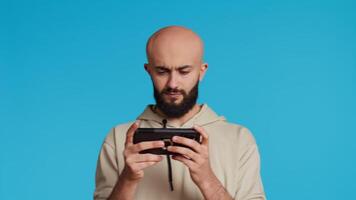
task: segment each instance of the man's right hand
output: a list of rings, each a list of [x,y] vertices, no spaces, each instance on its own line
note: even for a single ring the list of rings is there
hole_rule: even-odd
[[[137,182],[144,177],[144,173],[143,169],[156,164],[162,160],[163,156],[151,154],[139,154],[139,152],[145,150],[155,148],[160,148],[164,147],[164,141],[153,141],[141,142],[133,145],[133,136],[136,130],[139,126],[139,121],[137,121],[131,125],[127,132],[125,144],[125,148],[123,153],[125,161],[125,165],[122,173],[119,178],[123,178],[127,180]]]
[[[163,157],[159,155],[149,154],[139,154],[139,152],[147,149],[156,148],[160,148],[164,147],[164,141],[156,141],[144,142],[133,144],[133,136],[136,130],[139,126],[139,122],[137,121],[128,129],[125,144],[125,148],[123,153],[125,162],[125,165],[123,170],[119,177],[118,181],[108,199],[109,200],[120,200],[133,199],[138,182],[144,177],[144,169],[157,163],[162,161]]]

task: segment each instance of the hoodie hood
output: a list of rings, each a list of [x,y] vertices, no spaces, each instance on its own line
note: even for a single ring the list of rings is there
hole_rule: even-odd
[[[176,128],[189,128],[193,127],[193,125],[205,126],[205,125],[219,121],[226,121],[225,117],[221,116],[219,116],[206,104],[202,104],[201,107],[200,111],[187,121],[180,127],[175,126],[171,124],[169,120],[167,120],[167,127]],[[153,105],[152,104],[147,106],[142,114],[138,117],[136,118],[139,120],[144,121],[152,126],[154,126],[154,124],[159,127],[163,127],[163,122],[162,122],[165,118],[162,116],[158,114],[153,111]]]

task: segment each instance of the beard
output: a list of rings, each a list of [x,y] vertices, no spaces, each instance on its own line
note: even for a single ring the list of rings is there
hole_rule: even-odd
[[[157,108],[158,108],[169,118],[177,118],[181,117],[191,110],[194,106],[196,103],[198,96],[198,92],[199,80],[198,80],[194,87],[191,90],[188,94],[183,90],[176,89],[170,88],[164,88],[160,93],[154,86],[154,96],[156,103]],[[178,93],[182,95],[183,97],[182,101],[179,104],[166,102],[163,96],[168,93],[170,93],[171,92]]]

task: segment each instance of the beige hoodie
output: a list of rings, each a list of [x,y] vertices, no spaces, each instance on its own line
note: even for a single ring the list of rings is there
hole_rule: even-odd
[[[228,192],[235,200],[264,200],[265,198],[260,173],[260,162],[258,149],[254,139],[250,131],[245,127],[227,122],[224,117],[218,115],[204,103],[201,110],[193,117],[180,127],[174,127],[168,120],[167,128],[190,128],[195,124],[203,127],[209,135],[209,151],[211,167],[215,174]],[[178,161],[172,160],[172,168],[174,191],[170,191],[168,180],[168,170],[167,161],[163,160],[161,162],[144,170],[145,174],[138,186],[135,195],[135,199],[140,200],[189,200],[204,199],[198,188],[193,182],[190,177],[188,168]],[[97,165],[96,178],[96,185],[94,196],[95,200],[107,199],[116,183],[119,175],[123,171],[124,163],[123,153],[126,133],[128,129],[133,122],[116,126],[116,127],[110,130],[102,146]],[[140,128],[161,128],[163,118],[152,111],[150,104],[145,110],[137,119],[141,120]]]

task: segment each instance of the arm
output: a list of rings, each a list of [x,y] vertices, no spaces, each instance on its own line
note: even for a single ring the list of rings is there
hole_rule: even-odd
[[[133,181],[123,177],[123,173],[119,178],[117,183],[114,188],[108,200],[126,200],[133,199],[134,197],[134,193],[135,193],[138,182],[139,181]]]
[[[241,149],[239,155],[239,165],[236,169],[236,174],[238,174],[237,179],[237,191],[234,197],[237,200],[248,200],[253,199],[260,200],[264,200],[266,199],[265,195],[260,174],[260,158],[258,148],[254,138],[251,132],[246,128],[241,129],[240,139],[241,143],[240,142]]]
[[[114,147],[105,143],[104,144],[99,157],[96,178],[96,190],[94,196],[95,200],[103,199],[114,200],[120,200],[133,199],[138,184],[144,175],[144,169],[161,161],[163,157],[158,155],[148,154],[139,154],[140,151],[153,148],[160,148],[164,146],[163,141],[143,142],[137,144],[133,144],[133,135],[140,124],[136,122],[128,129],[125,144],[125,148],[123,154],[125,162],[125,166],[119,177],[118,174],[118,168],[115,161],[116,157]]]
[[[193,140],[182,137],[173,137],[174,142],[182,144],[191,148],[191,149],[183,147],[177,146],[169,146],[168,151],[174,152],[180,154],[179,156],[173,156],[172,158],[181,162],[186,165],[189,169],[191,177],[193,181],[198,187],[206,200],[232,200],[232,198],[218,179],[213,172],[210,166],[209,157],[208,143],[209,143],[207,134],[203,128],[195,125],[194,129],[201,134],[202,138],[202,143],[200,144]]]
[[[209,179],[204,183],[197,183],[198,186],[203,195],[206,200],[232,200],[232,198],[221,183],[213,173],[212,172],[213,177],[210,179]]]

